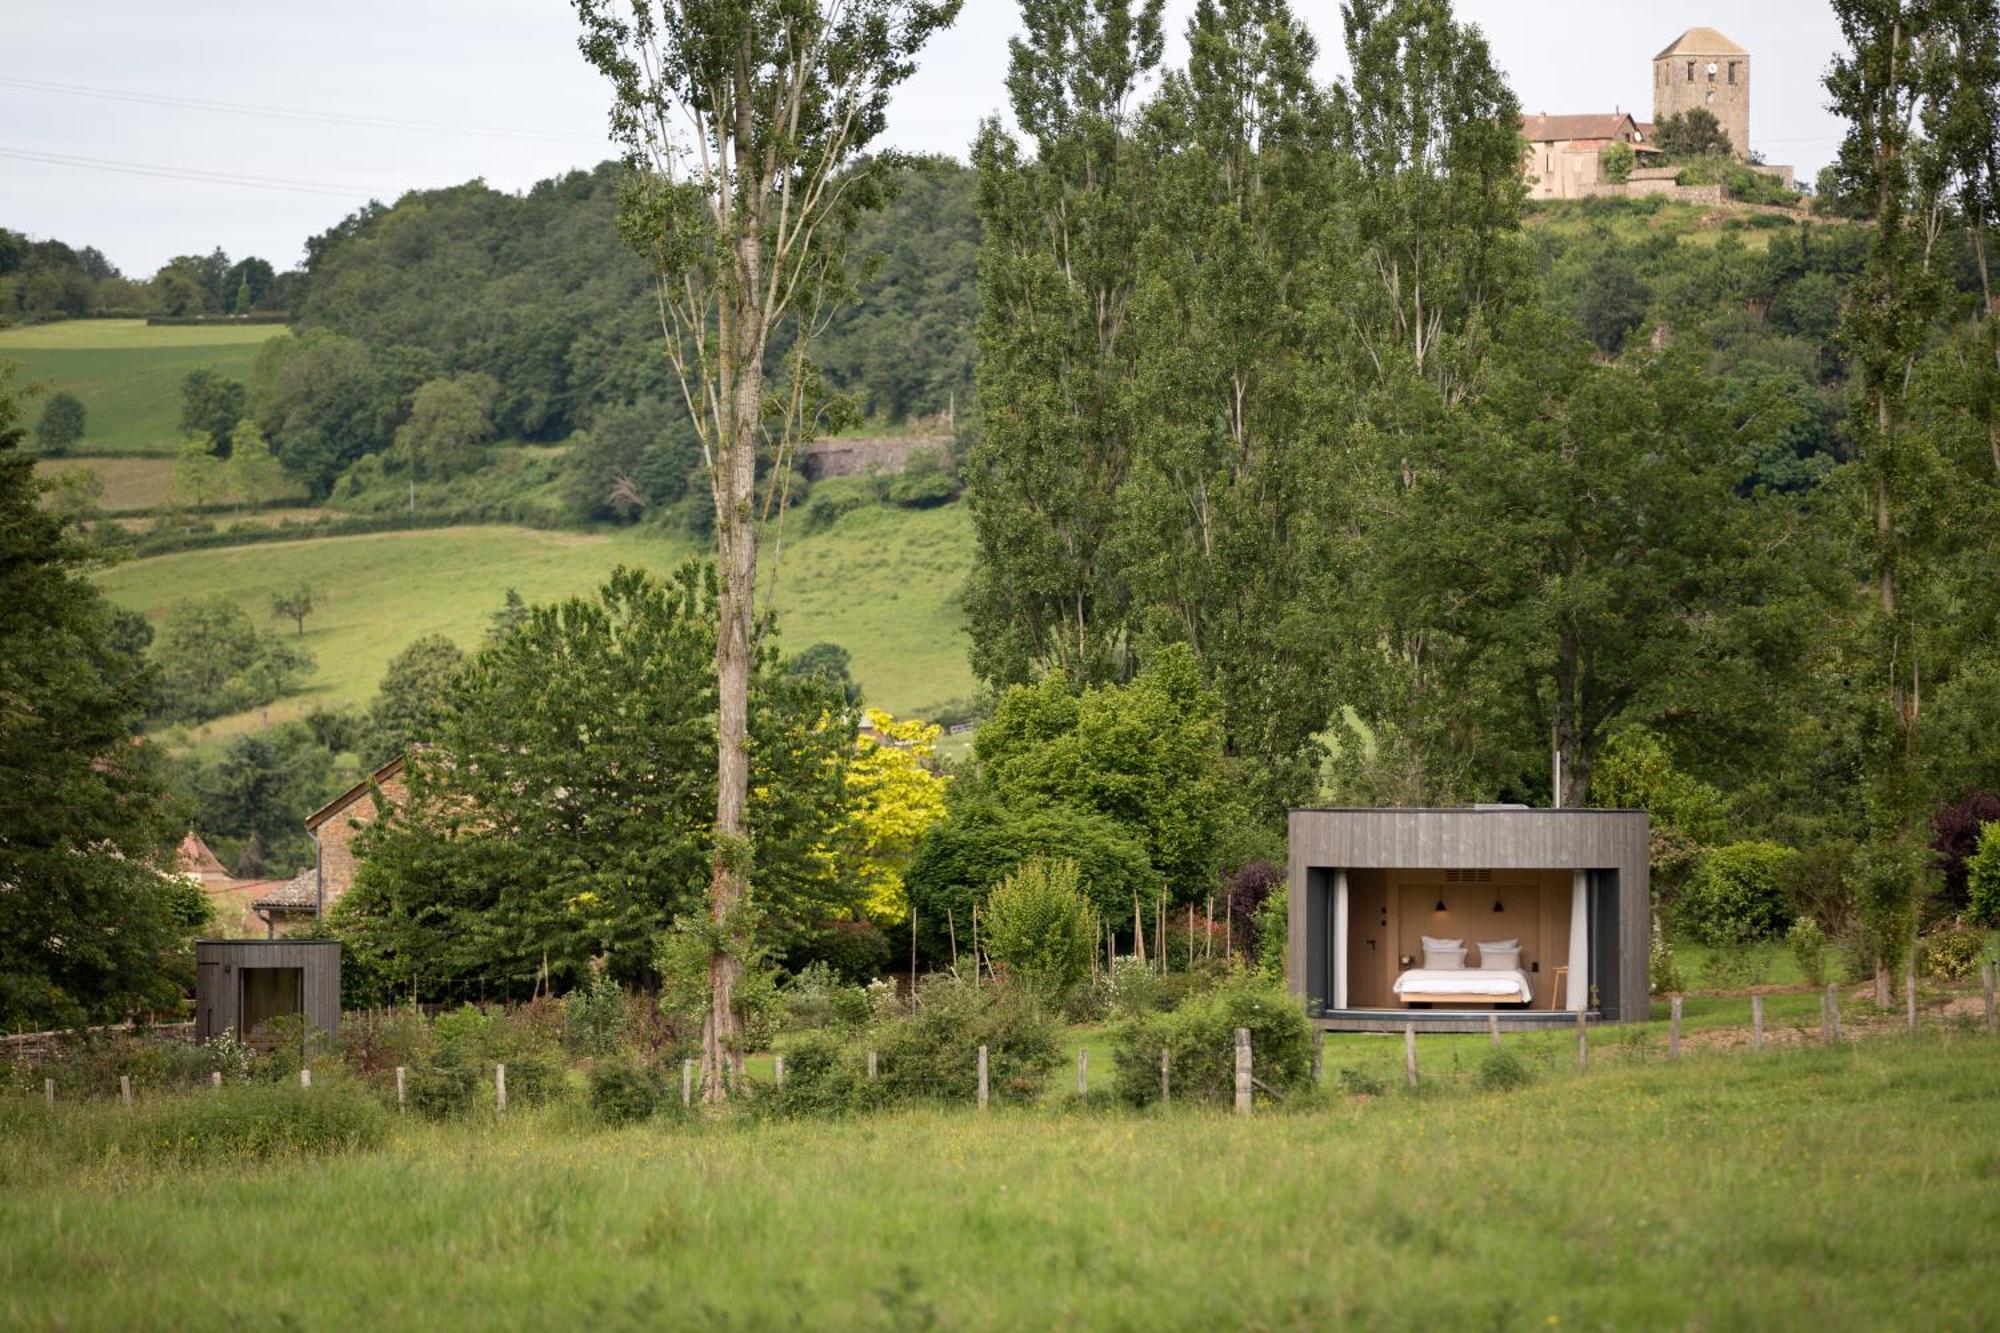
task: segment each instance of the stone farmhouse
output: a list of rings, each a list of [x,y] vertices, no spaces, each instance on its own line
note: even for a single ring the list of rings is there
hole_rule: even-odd
[[[1679,186],[1676,168],[1657,165],[1656,122],[1700,107],[1715,115],[1738,158],[1748,161],[1750,140],[1750,53],[1713,27],[1692,27],[1652,58],[1653,121],[1640,121],[1627,112],[1556,115],[1523,115],[1522,132],[1527,144],[1523,169],[1531,199],[1561,199],[1658,194],[1700,202],[1721,202],[1721,186]],[[1616,142],[1631,146],[1637,161],[1625,182],[1614,182],[1605,174],[1602,152]],[[1793,181],[1790,167],[1763,167],[1788,185]]]

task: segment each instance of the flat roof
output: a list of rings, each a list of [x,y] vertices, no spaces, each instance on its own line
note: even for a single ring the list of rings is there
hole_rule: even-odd
[[[1451,807],[1340,807],[1308,806],[1290,807],[1289,813],[1358,814],[1489,814],[1519,815],[1531,814],[1550,815],[1613,814],[1633,815],[1649,813],[1641,809],[1620,807],[1539,807],[1495,804]]]

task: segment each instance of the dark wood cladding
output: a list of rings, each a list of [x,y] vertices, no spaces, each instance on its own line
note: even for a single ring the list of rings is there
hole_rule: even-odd
[[[229,1030],[244,1038],[239,1010],[242,993],[240,974],[244,968],[299,969],[301,1008],[308,1021],[331,1037],[339,1036],[341,947],[338,941],[286,939],[269,940],[200,940],[195,943],[197,967],[195,1037],[203,1041]]]
[[[1382,808],[1378,809],[1295,809],[1289,814],[1288,863],[1289,906],[1288,977],[1295,994],[1305,995],[1308,877],[1311,872],[1369,868],[1422,870],[1509,869],[1616,871],[1618,877],[1617,912],[1619,1016],[1627,1022],[1647,1014],[1647,963],[1650,925],[1649,818],[1643,810],[1459,809]]]

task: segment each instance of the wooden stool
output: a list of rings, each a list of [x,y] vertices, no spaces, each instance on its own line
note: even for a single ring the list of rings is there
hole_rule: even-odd
[[[1551,1010],[1556,1012],[1561,1007],[1558,1002],[1565,987],[1568,969],[1565,964],[1554,969],[1554,981],[1552,989]]]

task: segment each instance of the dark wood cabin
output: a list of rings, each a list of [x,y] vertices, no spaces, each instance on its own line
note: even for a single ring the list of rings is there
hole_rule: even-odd
[[[269,1020],[298,1013],[330,1038],[337,1038],[340,1013],[341,944],[336,940],[280,939],[264,940],[197,940],[195,1032],[197,1040],[206,1040],[231,1030],[241,1039],[248,1042]]]

